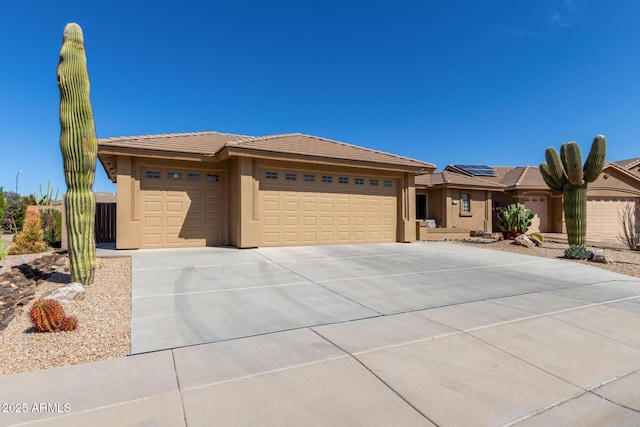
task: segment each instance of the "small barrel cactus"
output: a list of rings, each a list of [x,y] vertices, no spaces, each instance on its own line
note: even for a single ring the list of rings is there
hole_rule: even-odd
[[[579,245],[570,245],[565,251],[565,257],[572,259],[590,259],[593,257],[594,253],[586,248],[585,246]]]
[[[62,331],[72,331],[77,329],[78,325],[78,321],[76,317],[74,316],[64,316],[60,324],[60,328],[58,328]]]
[[[39,332],[57,332],[64,317],[64,312],[61,305],[56,301],[52,299],[41,299],[34,302],[29,314],[33,325]]]
[[[78,321],[76,317],[72,316],[66,316],[62,307],[56,300],[50,299],[41,299],[34,302],[29,314],[33,325],[39,332],[48,332],[71,331],[77,329]]]

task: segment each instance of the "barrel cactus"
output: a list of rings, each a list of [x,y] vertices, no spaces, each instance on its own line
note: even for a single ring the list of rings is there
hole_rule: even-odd
[[[32,324],[39,332],[49,332],[58,331],[61,323],[64,317],[64,312],[60,304],[56,301],[52,299],[41,299],[34,302],[29,313]]]
[[[565,251],[565,257],[572,259],[590,259],[593,257],[594,253],[586,248],[585,246],[581,245],[570,245]]]
[[[566,143],[562,145],[559,153],[552,147],[547,148],[545,154],[547,163],[540,163],[540,169],[543,179],[552,191],[563,194],[563,205],[569,245],[586,246],[586,200],[587,184],[594,181],[602,171],[606,153],[606,138],[602,135],[598,135],[594,139],[588,156],[583,166],[580,149],[577,143],[573,142]]]
[[[94,282],[96,246],[94,233],[95,213],[95,197],[92,189],[94,181],[97,151],[97,141],[89,93],[90,89],[84,46],[83,33],[79,25],[71,23],[65,26],[57,73],[57,78],[60,95],[60,123],[61,127],[60,140],[67,189],[65,209],[68,234],[71,282],[77,282],[88,285]]]

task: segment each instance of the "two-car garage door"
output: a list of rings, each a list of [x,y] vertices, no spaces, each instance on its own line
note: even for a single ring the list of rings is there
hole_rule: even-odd
[[[376,177],[272,170],[262,170],[260,180],[259,204],[260,208],[260,246],[306,245],[321,244],[378,242],[395,242],[397,225],[397,184],[395,180]]]

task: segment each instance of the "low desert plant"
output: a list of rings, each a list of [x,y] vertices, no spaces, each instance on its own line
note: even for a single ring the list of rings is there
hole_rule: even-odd
[[[590,259],[593,257],[594,253],[586,248],[585,246],[579,245],[570,245],[565,251],[565,257],[572,259]]]
[[[525,233],[531,225],[534,214],[519,203],[506,205],[497,215],[498,220],[497,225],[503,232],[510,235],[514,235],[517,233]]]
[[[636,200],[635,204],[628,204],[622,208],[622,209],[619,213],[619,222],[622,229],[621,233],[618,237],[619,241],[627,246],[629,249],[634,250],[640,245],[640,200]]]
[[[537,231],[535,232],[530,233],[530,236],[532,236],[536,238],[541,242],[544,242],[544,236],[541,232]]]
[[[77,318],[70,316],[66,316],[62,307],[56,300],[50,299],[41,299],[34,302],[29,314],[33,327],[41,332],[48,332],[71,331],[77,329]]]
[[[60,247],[62,232],[62,214],[59,210],[53,209],[46,209],[41,211],[41,220],[44,236],[44,240],[47,245],[53,247]]]
[[[3,195],[5,196],[4,215],[2,219],[2,227],[11,233],[15,233],[22,228],[25,217],[25,203],[23,198],[18,193],[12,192],[7,192]]]
[[[9,254],[13,255],[20,254],[26,254],[43,252],[48,248],[44,240],[44,233],[41,225],[40,214],[37,208],[31,207],[27,209],[27,214],[24,225],[23,230],[16,235],[13,243],[9,249]]]
[[[0,239],[0,260],[4,260],[7,255],[7,247],[4,241]]]

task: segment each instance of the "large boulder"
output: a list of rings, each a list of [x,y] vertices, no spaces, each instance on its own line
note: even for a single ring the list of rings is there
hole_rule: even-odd
[[[84,286],[80,283],[74,282],[59,288],[51,292],[46,298],[53,299],[61,303],[68,303],[79,300],[83,300],[86,292]]]
[[[522,247],[532,248],[536,246],[536,244],[527,235],[521,234],[514,239],[514,243],[517,245],[524,246]]]

